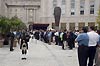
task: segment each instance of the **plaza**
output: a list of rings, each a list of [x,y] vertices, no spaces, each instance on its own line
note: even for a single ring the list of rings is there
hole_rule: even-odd
[[[77,48],[75,48],[72,50],[67,50],[69,49],[63,50],[62,50],[60,46],[52,44],[53,45],[49,45],[43,42],[39,41],[35,42],[37,41],[34,39],[31,40],[30,38],[28,53],[27,55],[27,59],[25,60],[21,60],[22,55],[21,54],[21,49],[20,51],[19,46],[17,43],[17,47],[13,48],[16,49],[12,52],[9,51],[9,46],[7,46],[5,45],[4,47],[0,48],[0,66],[78,66],[77,50]]]
[[[0,33],[1,33],[0,37],[3,37],[0,39],[2,42],[3,47],[1,48],[0,49],[0,66],[79,66],[78,63],[77,47],[76,45],[75,49],[73,45],[73,49],[66,48],[66,50],[61,47],[61,46],[55,45],[55,43],[50,42],[51,40],[51,39],[48,41],[49,38],[47,36],[51,33],[47,31],[39,32],[36,29],[36,31],[38,35],[35,36],[39,38],[37,40],[33,39],[30,39],[29,44],[28,54],[26,56],[27,59],[25,60],[21,60],[22,56],[20,48],[20,44],[17,44],[16,48],[15,46],[13,51],[13,43],[11,43],[16,37],[16,30],[21,23],[21,28],[23,26],[24,28],[17,29],[20,30],[23,32],[22,29],[27,29],[29,26],[34,30],[33,28],[38,29],[36,28],[43,28],[43,30],[50,29],[50,28],[54,30],[56,32],[55,27],[54,8],[56,7],[60,7],[61,9],[61,17],[59,25],[59,29],[64,30],[67,29],[68,31],[72,30],[71,31],[79,30],[79,31],[85,26],[95,26],[96,28],[99,26],[96,21],[97,21],[98,14],[100,7],[100,0],[0,0]],[[54,35],[55,36],[56,36],[58,40],[57,41],[59,44],[60,45],[61,35]],[[9,34],[6,32],[10,32],[10,29],[12,29],[13,33],[11,32],[13,35],[7,36]],[[40,33],[43,38],[44,39],[45,39],[43,43],[41,40],[40,35]],[[17,38],[19,39],[20,36],[19,36],[21,32],[20,31],[19,32],[19,34]],[[5,39],[5,43],[4,44],[9,44],[7,45],[3,45],[3,42]],[[65,34],[68,35],[65,37],[70,38],[69,35]],[[57,31],[59,34],[60,34],[60,31]],[[32,32],[28,32],[33,34],[35,34]],[[23,38],[26,39],[26,36]],[[11,18],[16,17],[13,19]],[[62,33],[63,35],[63,31],[62,30]],[[18,22],[19,22],[20,22],[19,25]],[[60,41],[59,39],[60,36]],[[8,40],[10,39],[11,41]],[[56,43],[56,38],[55,41]],[[14,24],[15,22],[16,24]],[[16,25],[17,23],[18,25]],[[3,34],[4,32],[4,36]],[[11,38],[12,36],[12,40]],[[46,41],[47,39],[47,43]],[[12,50],[10,50],[11,48]],[[22,37],[21,38],[22,40]],[[2,40],[3,38],[3,41]],[[74,44],[74,41],[73,42]]]
[[[14,16],[16,16],[22,20],[27,26],[31,24],[49,24],[49,27],[47,28],[54,28],[55,26],[54,13],[53,15],[54,11],[55,6],[56,7],[60,7],[62,12],[61,14],[61,18],[59,26],[60,29],[75,30],[79,30],[84,26],[98,26],[98,24],[96,22],[96,18],[98,15],[98,11],[100,7],[100,0],[0,0],[0,15],[9,17],[10,18]]]

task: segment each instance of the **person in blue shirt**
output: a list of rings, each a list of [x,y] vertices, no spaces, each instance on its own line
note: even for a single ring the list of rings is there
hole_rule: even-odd
[[[78,35],[78,37],[74,40],[78,42],[78,54],[79,66],[87,66],[88,52],[88,48],[89,38],[87,33],[88,29],[87,27],[83,27],[82,29],[82,33]]]

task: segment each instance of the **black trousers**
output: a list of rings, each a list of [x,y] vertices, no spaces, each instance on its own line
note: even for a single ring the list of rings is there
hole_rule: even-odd
[[[73,49],[73,42],[72,41],[68,41],[68,43],[69,49]]]
[[[96,50],[96,46],[92,46],[94,47],[89,47],[89,61],[88,66],[93,66],[93,62],[95,57]]]
[[[13,47],[14,39],[11,39],[10,42],[10,51],[14,50],[13,49]]]
[[[94,56],[95,58],[96,47],[91,47],[83,46],[79,46],[78,49],[78,54],[79,66],[87,66],[87,59],[89,58],[88,66],[93,66]]]
[[[55,36],[55,40],[56,44],[54,45],[58,45],[59,44],[59,40],[58,36]]]
[[[27,50],[22,50],[22,54],[27,54]]]
[[[78,49],[78,54],[79,66],[87,66],[88,53],[88,50],[89,48],[85,46],[79,46]]]

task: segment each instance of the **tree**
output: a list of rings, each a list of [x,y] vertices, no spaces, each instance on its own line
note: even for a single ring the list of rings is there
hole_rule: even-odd
[[[26,26],[21,20],[20,18],[19,20],[19,18],[15,16],[10,19],[6,17],[2,16],[0,16],[0,33],[5,34],[8,32],[13,29],[13,30],[17,30],[26,28]]]
[[[21,21],[22,20],[15,16],[10,19],[11,23],[10,26],[11,24],[11,29],[18,30],[24,28],[26,28],[26,25]]]
[[[96,21],[98,24],[98,29],[100,29],[100,8],[98,14]]]
[[[10,22],[9,18],[2,16],[0,16],[0,30],[2,34],[7,33],[5,32],[9,31],[10,27],[9,29],[9,22]]]

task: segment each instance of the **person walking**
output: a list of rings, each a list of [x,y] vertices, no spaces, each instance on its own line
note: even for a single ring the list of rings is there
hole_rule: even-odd
[[[67,40],[70,51],[71,50],[74,48],[75,48],[75,42],[74,42],[76,38],[76,35],[71,31],[67,33]]]
[[[59,43],[59,32],[57,30],[54,34],[55,36],[55,40],[56,44],[54,45],[58,45]]]
[[[24,39],[23,42],[20,46],[20,48],[22,51],[22,57],[23,55],[22,60],[24,60],[25,59],[26,61],[26,57],[25,57],[27,53],[28,47],[28,45],[25,41]]]
[[[62,48],[64,51],[67,45],[67,30],[64,30],[63,39],[63,43]]]
[[[90,26],[89,28],[89,32],[87,33],[89,37],[89,44],[88,45],[89,49],[88,53],[89,61],[88,66],[93,66],[93,63],[96,51],[97,42],[99,41],[99,36],[95,31],[95,27],[94,26]]]
[[[11,30],[9,34],[10,35],[9,40],[10,47],[10,51],[11,51],[15,50],[13,48],[14,40],[15,36],[12,30]]]
[[[62,46],[62,49],[64,49],[63,46],[64,45],[63,42],[63,33],[64,35],[63,30],[61,33],[60,31],[59,40],[59,46]]]
[[[89,32],[87,34],[83,34],[83,37],[81,34],[76,38],[76,42],[77,40],[79,45],[78,51],[79,65],[80,66],[87,66],[87,59],[89,59],[88,62],[88,66],[93,66],[93,64],[95,56],[97,43],[99,42],[99,36],[95,31],[94,32],[95,28],[94,26],[90,26],[89,28]]]
[[[47,37],[48,35],[48,40],[49,42],[48,41],[49,45],[51,45],[51,41],[52,35],[52,31],[51,30],[49,31]]]
[[[88,47],[89,37],[87,33],[88,29],[85,27],[83,27],[81,31],[82,33],[78,35],[78,37],[74,40],[78,42],[78,56],[79,66],[87,66],[88,52]]]

